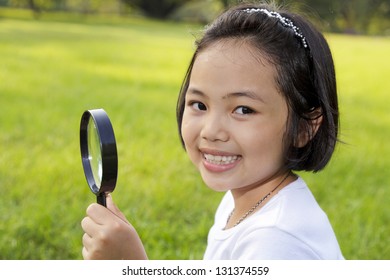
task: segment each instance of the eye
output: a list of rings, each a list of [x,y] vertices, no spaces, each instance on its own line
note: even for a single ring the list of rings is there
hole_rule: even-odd
[[[256,112],[252,109],[246,106],[240,106],[236,108],[234,112],[235,113],[242,115],[251,114],[255,113]]]
[[[200,111],[205,111],[207,110],[206,105],[201,102],[190,102],[189,105],[190,106],[194,109]]]

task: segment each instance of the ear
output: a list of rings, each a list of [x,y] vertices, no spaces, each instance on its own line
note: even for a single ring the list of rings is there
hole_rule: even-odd
[[[298,136],[295,142],[294,146],[298,148],[302,148],[307,145],[308,142],[313,139],[322,123],[323,119],[322,111],[320,107],[319,107],[312,110],[307,114],[305,119],[301,119],[299,126],[299,131]]]

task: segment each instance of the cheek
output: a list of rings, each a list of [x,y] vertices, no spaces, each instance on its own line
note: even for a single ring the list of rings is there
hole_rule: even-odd
[[[191,142],[193,141],[196,134],[196,127],[194,127],[194,124],[191,118],[186,113],[186,111],[184,111],[181,126],[181,132],[183,140],[187,150],[191,146]]]
[[[254,161],[262,161],[266,160],[270,162],[281,162],[284,155],[284,144],[283,139],[284,131],[280,130],[275,130],[274,128],[268,129],[265,128],[260,131],[251,135],[252,136],[245,139],[244,138],[242,143],[244,143],[246,152]]]
[[[184,115],[183,116],[183,121],[182,119],[181,129],[182,137],[187,155],[194,165],[198,165],[197,164],[199,160],[199,154],[197,149],[197,145],[198,133],[197,123],[193,121],[193,118],[189,117],[189,118]]]

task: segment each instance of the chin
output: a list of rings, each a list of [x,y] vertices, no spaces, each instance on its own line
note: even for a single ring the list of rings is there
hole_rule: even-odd
[[[203,180],[206,185],[211,189],[218,192],[225,192],[231,189],[233,187],[229,186],[229,183],[221,182],[217,182],[214,180],[209,180],[206,178],[202,177]]]
[[[214,191],[219,192],[226,192],[230,190],[230,188],[224,187],[219,187],[211,186],[206,184],[208,187]]]

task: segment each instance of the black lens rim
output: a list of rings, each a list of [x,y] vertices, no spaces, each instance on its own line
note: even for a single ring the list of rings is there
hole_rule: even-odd
[[[118,171],[118,160],[116,143],[114,131],[110,120],[104,109],[93,109],[91,110],[86,110],[82,116],[80,126],[80,144],[82,163],[87,182],[92,192],[97,196],[109,192],[113,192],[116,186]],[[95,181],[89,159],[88,142],[88,123],[91,118],[93,119],[99,138],[102,162],[102,176],[100,188],[97,185]]]

